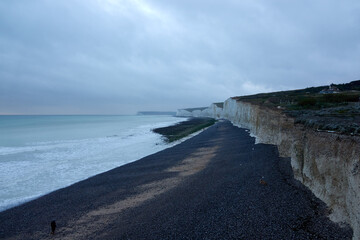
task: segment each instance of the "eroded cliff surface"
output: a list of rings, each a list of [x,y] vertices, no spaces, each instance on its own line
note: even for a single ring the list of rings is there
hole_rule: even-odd
[[[222,111],[217,111],[219,115],[211,115],[215,118],[222,117],[229,120],[234,124],[245,128],[250,129],[251,133],[256,136],[256,141],[260,143],[274,144],[278,146],[279,152],[282,157],[290,157],[295,178],[300,181],[311,190],[314,194],[328,205],[331,219],[336,222],[345,222],[350,224],[354,231],[354,239],[360,239],[360,136],[355,136],[343,135],[335,133],[321,132],[305,127],[301,124],[296,124],[294,119],[284,114],[281,110],[267,108],[246,102],[239,101],[235,98],[230,98],[224,102]],[[214,112],[211,106],[208,110],[203,110],[196,115],[206,114],[208,117],[210,113]]]

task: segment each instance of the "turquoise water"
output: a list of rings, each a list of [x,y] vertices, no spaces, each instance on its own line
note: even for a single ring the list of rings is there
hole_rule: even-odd
[[[148,155],[164,149],[170,146],[161,141],[161,136],[151,132],[153,128],[171,125],[184,119],[168,116],[0,116],[0,211],[11,207],[87,178],[94,175],[139,159]]]

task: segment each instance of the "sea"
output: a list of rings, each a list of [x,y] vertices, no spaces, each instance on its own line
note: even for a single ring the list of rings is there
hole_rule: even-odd
[[[150,131],[155,128],[168,126],[185,120],[174,116],[158,115],[112,116],[0,116],[0,212],[4,210],[39,197],[53,191],[122,165],[135,161],[141,158],[172,146],[177,143],[169,144],[165,143],[161,136]]]

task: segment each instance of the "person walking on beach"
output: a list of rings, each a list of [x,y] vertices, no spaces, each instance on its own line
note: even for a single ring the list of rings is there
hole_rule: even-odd
[[[53,234],[55,234],[56,224],[55,220],[51,221],[51,234],[55,235]]]

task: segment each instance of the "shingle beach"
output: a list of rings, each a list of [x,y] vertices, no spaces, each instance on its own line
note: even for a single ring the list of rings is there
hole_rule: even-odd
[[[293,178],[289,159],[280,158],[275,145],[255,144],[255,138],[251,137],[246,129],[237,128],[227,121],[220,121],[201,133],[173,147],[104,173],[95,176],[22,205],[0,213],[0,239],[158,239],[351,239],[352,233],[348,227],[342,228],[328,219],[326,206],[309,191]],[[50,223],[55,219],[57,227],[54,235],[51,235]]]

